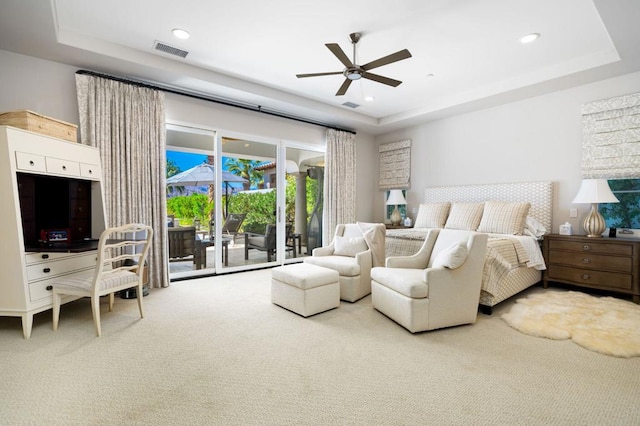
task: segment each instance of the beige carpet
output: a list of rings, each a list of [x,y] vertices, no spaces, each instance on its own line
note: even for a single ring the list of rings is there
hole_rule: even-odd
[[[633,357],[640,356],[640,305],[613,297],[597,297],[575,291],[563,292],[550,290],[543,293],[537,293],[518,300],[508,313],[501,316],[510,326],[526,334],[558,340],[568,339],[585,348],[604,354],[619,357]]]
[[[135,300],[117,300],[113,313],[106,312],[106,300],[102,305],[102,337],[96,339],[88,301],[77,301],[62,307],[59,331],[51,331],[51,312],[36,315],[32,338],[24,341],[19,320],[0,316],[0,425],[494,425],[640,425],[640,357],[627,359],[605,356],[584,349],[570,342],[534,338],[510,328],[499,316],[510,309],[512,301],[496,306],[494,316],[480,315],[476,324],[413,335],[373,309],[370,297],[306,319],[270,303],[270,270],[264,270],[173,283],[168,289],[153,289],[145,299],[146,317],[139,319]],[[544,292],[539,287],[528,293]]]

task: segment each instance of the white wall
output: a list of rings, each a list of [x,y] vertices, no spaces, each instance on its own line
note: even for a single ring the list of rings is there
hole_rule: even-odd
[[[569,221],[573,226],[574,232],[581,230],[580,218],[588,212],[588,206],[570,204],[581,183],[581,104],[588,102],[640,91],[640,72],[549,94],[428,123],[377,137],[376,144],[408,139],[412,139],[411,188],[408,192],[408,206],[410,211],[422,201],[424,186],[436,186],[550,180],[554,182],[554,197],[553,232],[557,232],[559,224]],[[569,210],[572,206],[579,209],[579,219],[569,219]],[[379,190],[376,194],[376,205],[383,206],[384,195]],[[374,220],[383,220],[383,207]]]
[[[76,67],[0,50],[0,112],[27,109],[74,124],[79,124],[75,84]],[[200,126],[212,129],[218,129],[262,137],[279,139],[308,144],[324,146],[326,129],[322,127],[212,103],[178,95],[166,94],[167,122]],[[373,148],[375,139],[370,135],[359,133],[356,138],[357,142],[357,159],[365,165],[357,170],[357,202],[358,220],[370,222],[373,218],[373,209],[374,201],[370,195],[375,192],[375,186],[370,175],[372,171],[370,165],[377,161],[377,151]]]

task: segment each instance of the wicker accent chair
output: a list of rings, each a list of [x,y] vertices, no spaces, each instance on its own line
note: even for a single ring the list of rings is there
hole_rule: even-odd
[[[168,236],[169,257],[170,261],[177,261],[188,260],[184,258],[194,257],[196,252],[196,228],[192,226],[188,227],[171,227],[167,228]]]

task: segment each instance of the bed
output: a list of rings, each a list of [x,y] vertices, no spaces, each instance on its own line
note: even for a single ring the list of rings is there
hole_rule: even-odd
[[[493,306],[539,282],[545,267],[540,247],[540,241],[545,232],[551,231],[552,223],[553,183],[548,181],[436,187],[427,187],[424,191],[424,201],[419,208],[414,228],[408,229],[390,229],[386,230],[385,257],[412,255],[419,250],[430,228],[473,229],[488,233],[489,237],[480,298],[480,305],[482,312],[490,314]]]

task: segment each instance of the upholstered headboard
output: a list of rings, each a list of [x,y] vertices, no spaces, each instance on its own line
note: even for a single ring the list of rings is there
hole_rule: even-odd
[[[429,203],[438,202],[474,202],[495,201],[518,202],[527,202],[531,204],[529,215],[536,219],[546,228],[548,232],[552,232],[553,192],[553,181],[537,181],[533,182],[507,183],[455,186],[427,187],[424,191],[424,200]]]

